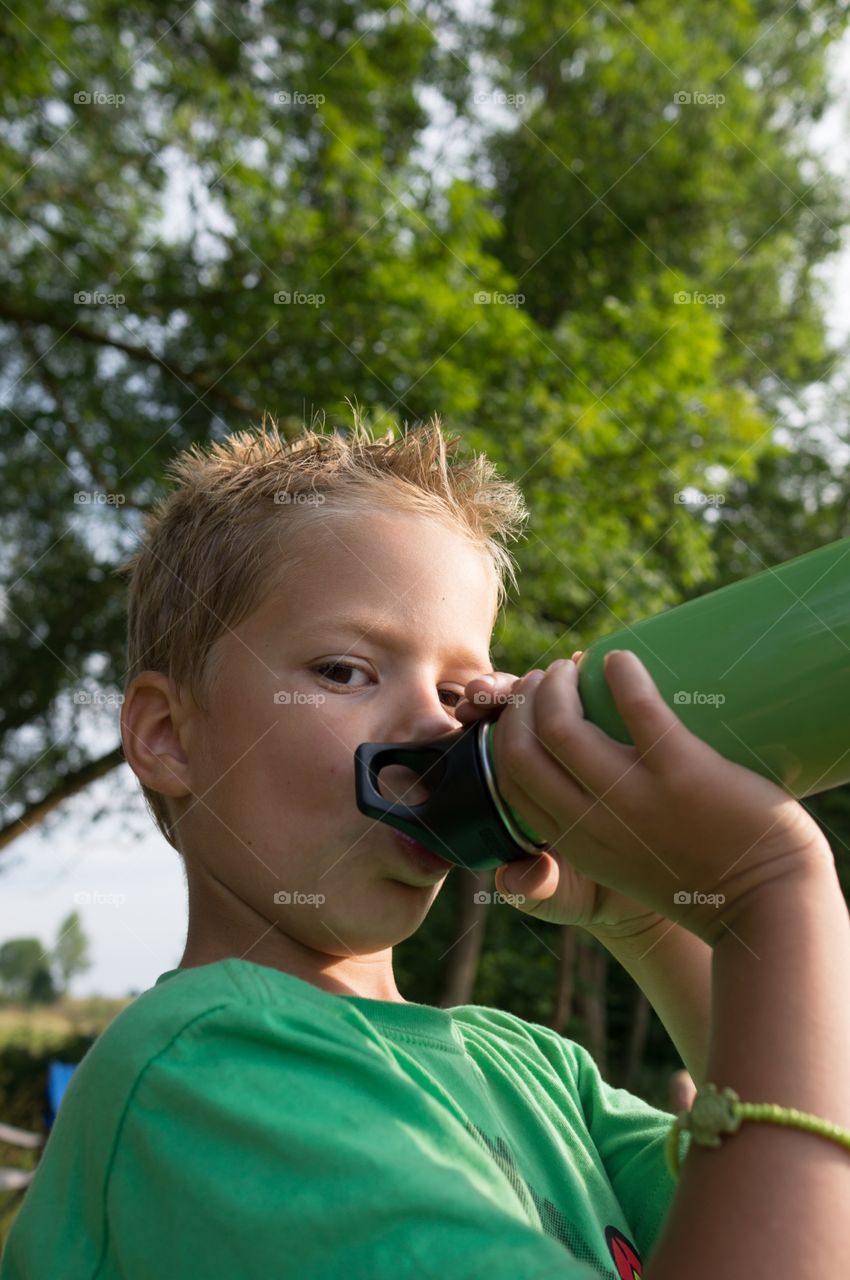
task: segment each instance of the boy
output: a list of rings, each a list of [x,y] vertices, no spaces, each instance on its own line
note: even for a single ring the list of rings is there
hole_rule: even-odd
[[[150,1277],[457,1278],[637,1277],[657,1239],[675,1189],[662,1152],[671,1117],[604,1083],[587,1051],[546,1028],[478,1005],[444,1010],[406,1001],[393,980],[392,947],[417,930],[451,870],[360,813],[354,801],[353,753],[360,741],[432,739],[476,714],[471,681],[490,670],[489,639],[513,566],[501,540],[516,535],[525,517],[521,496],[482,456],[456,461],[436,421],[398,441],[373,442],[357,420],[350,438],[306,432],[291,445],[265,429],[180,455],[170,469],[179,486],[147,519],[145,544],[130,562],[128,681],[121,719],[123,747],[160,828],[184,860],[189,894],[188,934],[182,960],[112,1022],[77,1069],[4,1253],[0,1279],[139,1280]],[[632,873],[597,884],[550,852],[517,868],[540,906],[595,930],[643,977],[694,1075],[702,1078],[708,1031],[708,957],[715,923],[699,919],[664,946],[659,871],[635,858]],[[506,795],[557,848],[566,810],[583,808],[579,764],[528,756],[534,707],[547,740],[570,752],[570,735],[547,725],[538,672],[519,685],[500,672],[496,687],[528,690],[498,718]],[[617,937],[631,933],[678,971],[663,980]],[[554,707],[576,706],[562,664],[543,676]],[[574,864],[606,860],[585,812]],[[722,761],[762,796],[761,816],[779,788]],[[770,844],[748,876],[784,855],[788,845]],[[753,811],[742,800],[733,814],[743,831]],[[588,769],[601,767],[596,740],[588,740]],[[801,828],[804,853],[816,836]],[[742,899],[759,881],[743,878]]]

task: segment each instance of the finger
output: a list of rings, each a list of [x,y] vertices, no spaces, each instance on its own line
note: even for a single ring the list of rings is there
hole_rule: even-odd
[[[476,677],[466,683],[464,692],[466,697],[476,700],[475,695],[479,694],[488,699],[498,698],[508,693],[522,678],[512,673],[493,671]]]
[[[540,839],[547,842],[553,842],[561,833],[561,827],[551,814],[542,808],[527,790],[513,780],[510,787],[512,799],[505,795],[500,780],[496,781],[504,797],[520,814],[523,819]],[[527,704],[530,691],[534,683],[533,676],[538,678],[543,675],[543,671],[537,670],[516,681],[510,706],[520,707]],[[538,855],[530,855],[534,858]]]
[[[629,650],[613,650],[606,654],[603,662],[604,674],[619,712],[640,755],[651,766],[662,767],[682,750],[682,731],[690,733],[663,698],[647,668],[637,654]]]
[[[567,770],[550,756],[536,734],[534,702],[537,685],[545,680],[545,673],[531,673],[517,685],[515,700],[500,716],[493,730],[493,747],[499,791],[505,800],[547,844],[563,836],[565,814],[569,824],[594,803]],[[541,797],[551,797],[549,802]]]
[[[520,678],[510,673],[500,672],[493,672],[475,678],[465,686],[464,696],[455,708],[456,717],[465,722],[470,722],[492,714],[494,710],[506,705],[514,687]]]
[[[586,719],[578,687],[577,667],[572,661],[554,662],[534,691],[534,717],[539,740],[547,752],[572,776],[579,787],[594,797],[602,797],[617,784],[635,763],[635,749],[616,741],[599,727]]]

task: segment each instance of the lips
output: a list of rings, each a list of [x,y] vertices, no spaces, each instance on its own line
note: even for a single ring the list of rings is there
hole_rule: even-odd
[[[427,865],[427,869],[449,870],[454,864],[434,853],[425,846],[403,832],[395,830],[394,834],[402,848],[418,861],[422,865]]]

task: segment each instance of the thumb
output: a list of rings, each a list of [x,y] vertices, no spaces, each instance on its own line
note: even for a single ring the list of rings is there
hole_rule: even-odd
[[[519,858],[497,868],[494,878],[498,891],[505,896],[512,895],[523,896],[527,899],[538,900],[548,899],[556,889],[558,884],[558,869],[554,858],[545,851],[539,854]]]

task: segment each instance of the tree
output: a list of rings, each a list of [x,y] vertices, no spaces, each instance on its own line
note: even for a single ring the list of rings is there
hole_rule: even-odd
[[[841,353],[829,350],[815,273],[838,247],[848,205],[802,135],[828,102],[825,54],[848,20],[841,4],[632,4],[494,0],[483,18],[462,20],[448,3],[340,2],[189,6],[158,0],[118,9],[108,0],[42,1],[37,29],[0,7],[9,56],[3,94],[10,125],[0,145],[0,225],[10,249],[0,266],[0,324],[8,373],[0,402],[5,505],[0,518],[0,781],[7,808],[0,843],[8,842],[121,761],[115,706],[100,696],[123,688],[124,594],[112,571],[128,553],[175,450],[247,426],[269,408],[292,433],[318,408],[344,424],[354,396],[377,427],[425,419],[434,411],[523,485],[533,517],[520,553],[521,595],[501,622],[493,646],[497,667],[522,672],[752,567],[683,491],[725,489],[746,516],[751,547],[776,537],[772,520],[788,518],[783,548],[818,533],[802,513],[803,492],[760,507],[761,459],[787,481],[800,465],[792,435],[780,444],[776,432],[811,385],[827,382]],[[475,994],[544,1021],[558,1017],[571,986],[558,936],[495,909],[475,973]],[[470,988],[475,952],[452,944],[465,905],[447,900],[400,958],[421,997]],[[454,159],[449,129],[425,150],[428,98],[451,118],[466,150]],[[621,976],[584,956],[589,976],[607,982],[614,1036]],[[497,117],[481,114],[473,68],[484,76]],[[595,1037],[606,1034],[598,1010],[589,1010]]]
[[[32,1001],[33,990],[40,993],[45,987],[44,973],[48,968],[49,963],[46,959],[46,952],[40,940],[33,938],[19,938],[8,940],[0,946],[0,981],[3,985],[4,995],[9,999],[22,1002]]]
[[[62,990],[67,991],[71,977],[90,969],[91,964],[88,954],[88,940],[83,929],[78,911],[74,911],[60,924],[57,939],[53,949],[52,958],[59,971]]]
[[[808,160],[788,130],[823,107],[823,52],[840,27],[836,4],[776,15],[725,13],[719,51],[714,9],[690,4],[673,23],[658,8],[555,6],[558,40],[551,41],[551,10],[532,4],[520,17],[494,6],[498,26],[460,22],[452,10],[321,3],[306,26],[298,5],[254,6],[232,14],[147,2],[119,16],[107,0],[87,0],[78,14],[46,2],[39,32],[4,14],[12,49],[6,99],[19,128],[9,131],[0,156],[7,191],[0,215],[11,249],[0,295],[0,317],[11,375],[0,417],[7,494],[2,571],[8,606],[0,648],[0,726],[6,843],[121,759],[115,715],[98,695],[121,687],[124,657],[123,592],[110,571],[129,549],[167,458],[185,444],[246,425],[268,407],[294,432],[314,405],[338,416],[350,394],[369,407],[377,424],[424,418],[435,408],[475,446],[485,448],[525,485],[535,518],[522,554],[523,596],[499,640],[515,667],[672,602],[713,575],[711,530],[672,500],[718,465],[747,477],[769,439],[774,382],[762,377],[766,344],[777,375],[803,382],[824,366],[821,313],[807,302],[812,267],[836,246],[843,212],[825,175],[777,221],[782,181],[764,182],[766,162],[797,195]],[[416,149],[428,120],[416,93],[427,86],[467,123],[476,148],[462,174],[425,163]],[[673,305],[675,291],[740,274],[753,261],[766,291],[783,271],[800,280],[778,326],[775,291],[737,318],[754,291],[743,278],[724,309]],[[467,67],[475,56],[490,57],[494,83],[528,91],[519,126],[482,128]],[[685,110],[671,100],[680,83],[714,74],[722,57],[729,111]],[[189,190],[182,225],[162,227],[164,193],[177,166]],[[521,306],[493,301],[525,291]]]
[[[42,965],[34,973],[29,989],[27,999],[28,1003],[49,1005],[55,1003],[58,999],[60,994],[55,985],[52,974],[49,968]]]

